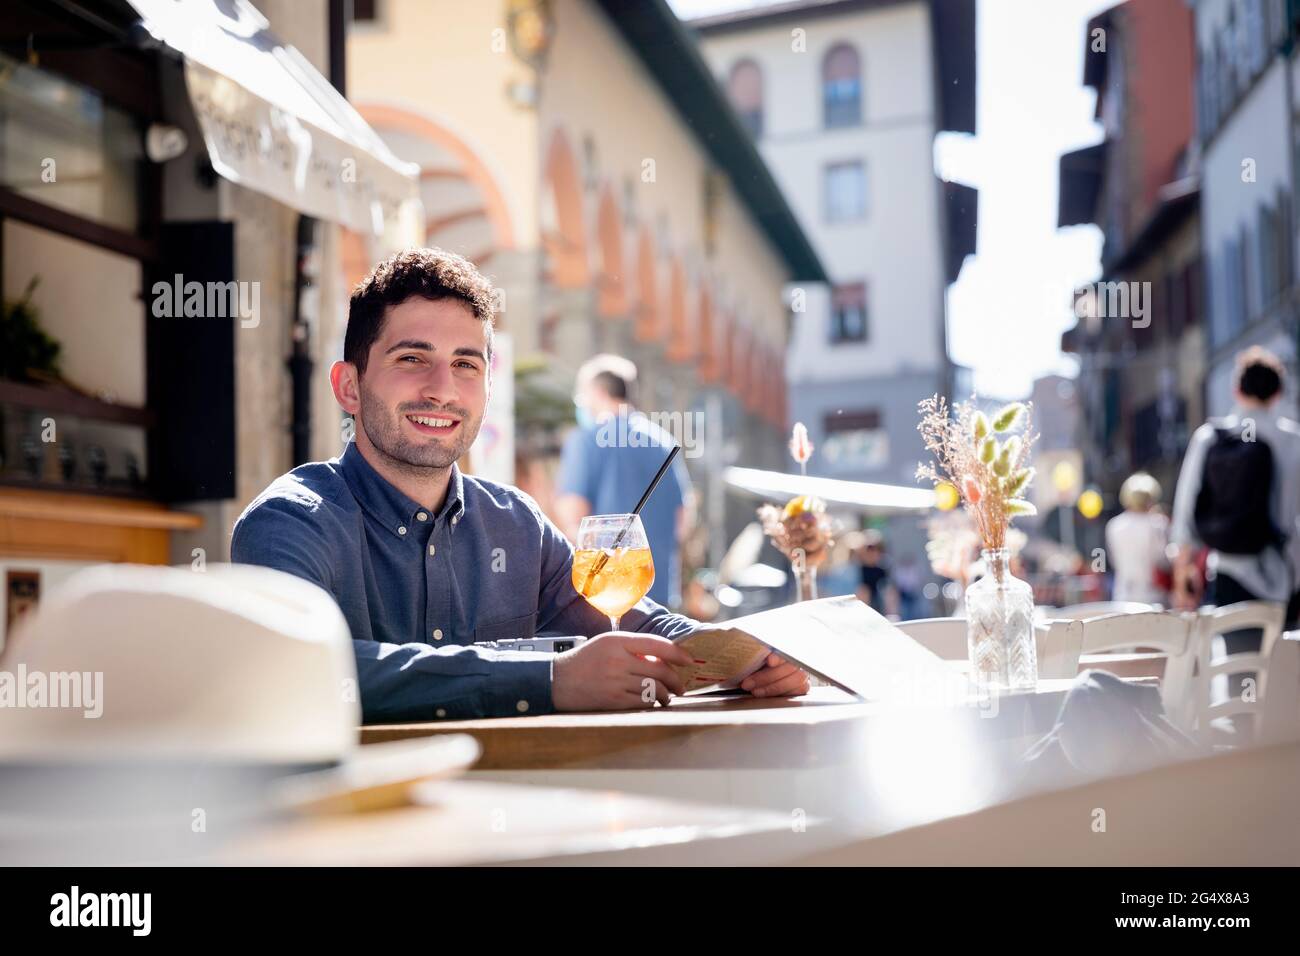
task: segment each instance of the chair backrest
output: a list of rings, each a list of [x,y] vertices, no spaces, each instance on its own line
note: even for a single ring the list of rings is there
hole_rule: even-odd
[[[1198,613],[1148,612],[1109,615],[1085,620],[1056,620],[1035,625],[1040,679],[1071,679],[1077,675],[1081,656],[1134,646],[1153,647],[1167,655],[1160,690],[1166,714],[1178,727],[1206,742],[1212,735],[1210,721],[1222,715],[1256,713],[1255,742],[1270,744],[1300,739],[1300,631],[1282,633],[1284,607],[1268,602],[1246,602],[1220,609],[1203,609]],[[967,654],[967,621],[949,616],[900,622],[897,627],[944,660],[963,660]],[[1227,631],[1256,627],[1264,630],[1261,652],[1215,657],[1215,638]],[[1211,696],[1214,675],[1255,671],[1253,693],[1242,699],[1213,702]]]
[[[1051,609],[1046,616],[1050,619],[1069,620],[1083,620],[1117,614],[1134,614],[1148,612],[1158,612],[1162,610],[1158,605],[1136,602],[1106,601],[1086,603]]]
[[[967,658],[967,622],[965,618],[947,617],[916,619],[897,623],[896,626],[918,643],[944,660],[961,660]]]
[[[1165,665],[1160,687],[1161,697],[1167,711],[1172,706],[1182,708],[1187,695],[1191,671],[1190,650],[1193,616],[1148,610],[1135,613],[1112,614],[1094,618],[1050,621],[1046,650],[1040,649],[1039,670],[1041,678],[1071,679],[1078,674],[1081,657],[1140,646],[1154,648],[1165,655]]]
[[[1282,635],[1286,607],[1277,602],[1249,601],[1218,608],[1205,608],[1196,616],[1192,640],[1190,692],[1176,718],[1206,745],[1223,742],[1213,723],[1220,718],[1241,715],[1254,715],[1254,740],[1286,741],[1300,736],[1297,702],[1300,697],[1300,634]],[[1219,638],[1232,631],[1255,629],[1262,632],[1259,652],[1221,654]],[[1238,674],[1249,675],[1241,694],[1226,697],[1218,695],[1219,684]]]
[[[896,623],[897,627],[924,647],[944,660],[964,660],[968,658],[967,622],[965,618],[944,617],[938,618],[918,619]],[[1043,673],[1043,660],[1052,645],[1059,642],[1053,640],[1051,632],[1064,626],[1067,622],[1057,622],[1053,624],[1038,622],[1034,625],[1040,677],[1055,677],[1059,668],[1049,666],[1050,674]]]
[[[1266,692],[1260,699],[1261,708],[1255,742],[1261,745],[1272,745],[1300,739],[1300,630],[1282,633],[1274,644],[1268,662],[1267,669],[1260,686],[1266,685]]]

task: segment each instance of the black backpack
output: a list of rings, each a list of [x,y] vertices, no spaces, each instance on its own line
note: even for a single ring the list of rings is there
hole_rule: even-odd
[[[1280,546],[1284,537],[1271,520],[1270,507],[1274,470],[1273,452],[1263,440],[1244,441],[1241,426],[1215,429],[1215,437],[1206,454],[1200,490],[1194,507],[1194,520],[1197,534],[1206,545],[1226,554],[1256,554],[1271,546]]]

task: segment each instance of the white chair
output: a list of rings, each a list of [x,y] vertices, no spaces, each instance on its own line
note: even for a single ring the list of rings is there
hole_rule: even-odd
[[[1256,742],[1261,745],[1272,745],[1300,739],[1300,631],[1291,631],[1281,634],[1271,649],[1264,680],[1260,685],[1262,690],[1267,683],[1267,693],[1259,695],[1260,711]]]
[[[1136,602],[1104,601],[1086,603],[1051,609],[1047,613],[1047,619],[1072,620],[1083,620],[1117,614],[1132,614],[1150,612],[1158,612],[1163,609],[1158,605]]]
[[[966,618],[942,617],[899,622],[895,625],[918,643],[942,659],[955,661],[966,660],[968,656],[967,631],[967,622]],[[1051,630],[1063,627],[1066,622],[1058,622],[1055,626],[1049,623],[1035,622],[1035,634],[1037,653],[1040,663],[1040,676],[1050,676],[1042,674],[1042,660],[1051,642]]]
[[[962,660],[967,658],[967,623],[964,618],[948,617],[918,619],[896,623],[897,627],[918,643],[944,660]]]
[[[1071,678],[1077,675],[1082,657],[1116,652],[1136,646],[1152,647],[1166,658],[1160,684],[1161,699],[1168,715],[1177,723],[1174,712],[1181,712],[1187,699],[1194,656],[1190,653],[1194,616],[1157,611],[1145,611],[1140,613],[1118,614],[1081,620],[1055,621],[1048,640],[1047,653],[1040,654],[1039,671],[1042,678]]]
[[[1059,620],[1084,620],[1117,614],[1134,614],[1164,611],[1160,605],[1137,602],[1110,601],[1084,603],[1056,608],[1047,608],[1040,619],[1044,621]],[[1117,652],[1136,652],[1139,646],[1111,648]]]
[[[1192,639],[1190,691],[1176,717],[1205,745],[1222,745],[1251,739],[1258,742],[1296,739],[1300,721],[1297,702],[1300,698],[1300,633],[1282,634],[1286,608],[1276,602],[1246,601],[1220,608],[1203,608],[1196,617]],[[1254,628],[1263,632],[1259,651],[1227,655],[1223,637],[1226,632]],[[1233,741],[1224,718],[1252,714],[1250,737]],[[1231,675],[1249,674],[1253,683],[1247,684],[1242,694],[1234,696],[1226,692]]]
[[[1245,602],[1231,606],[1192,613],[1152,612],[1113,615],[1083,620],[1059,620],[1035,625],[1040,679],[1071,679],[1078,674],[1081,658],[1134,646],[1153,647],[1166,657],[1159,690],[1166,715],[1175,725],[1207,744],[1226,742],[1215,720],[1238,714],[1255,714],[1254,742],[1262,745],[1300,740],[1300,631],[1281,633],[1285,608],[1269,602]],[[944,660],[963,660],[967,655],[965,618],[914,619],[896,626]],[[1224,655],[1222,636],[1227,631],[1257,627],[1264,631],[1259,653]],[[1225,700],[1212,697],[1233,673],[1254,672],[1254,694]]]
[[[1034,624],[1040,679],[1072,679],[1078,674],[1081,656],[1100,654],[1138,645],[1156,648],[1166,659],[1161,688],[1162,702],[1183,706],[1192,668],[1188,651],[1192,622],[1190,616],[1148,611],[1136,614],[1119,614],[1085,620],[1058,620]],[[959,618],[931,618],[898,623],[898,627],[923,646],[944,660],[964,660],[967,654],[966,620]]]

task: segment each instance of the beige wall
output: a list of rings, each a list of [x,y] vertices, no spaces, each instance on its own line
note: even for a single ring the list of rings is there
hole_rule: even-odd
[[[368,105],[393,106],[434,121],[468,145],[487,167],[503,190],[518,243],[525,246],[536,245],[538,151],[535,112],[509,103],[506,89],[513,83],[532,83],[532,71],[512,54],[506,39],[505,0],[476,0],[471,4],[450,0],[387,0],[380,4],[382,19],[374,24],[356,24],[351,28],[347,42],[349,99],[362,110]]]
[[[541,113],[545,143],[556,129],[563,129],[581,161],[585,136],[595,144],[596,170],[600,181],[610,183],[621,205],[625,180],[633,182],[637,223],[667,225],[668,251],[681,255],[693,288],[702,276],[720,280],[724,302],[734,303],[763,340],[772,342],[784,336],[783,283],[789,272],[729,185],[720,208],[717,251],[710,260],[704,256],[704,182],[712,162],[651,76],[598,9],[582,0],[558,0],[556,7],[557,34],[547,74]],[[588,227],[595,222],[599,190],[589,190],[585,196]],[[641,173],[645,160],[654,160],[655,182],[643,182]],[[633,235],[627,235],[625,249],[634,250]],[[592,269],[600,263],[593,249]]]

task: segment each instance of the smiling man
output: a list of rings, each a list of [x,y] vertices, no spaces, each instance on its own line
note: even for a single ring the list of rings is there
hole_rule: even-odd
[[[303,465],[277,479],[251,503],[233,527],[232,560],[282,569],[320,585],[335,597],[351,628],[365,722],[468,718],[583,710],[632,709],[665,702],[684,688],[669,664],[690,660],[669,640],[700,626],[646,599],[621,618],[626,631],[608,632],[608,619],[579,596],[571,583],[572,547],[530,497],[511,486],[464,475],[457,465],[478,434],[491,386],[493,288],[467,259],[437,249],[409,249],[383,262],[352,292],[342,360],[331,367],[331,382],[338,404],[355,419],[355,438],[338,459]],[[792,696],[808,692],[808,677],[773,653],[763,669],[746,681],[746,689],[760,696]],[[546,633],[595,637],[562,654],[488,649],[474,644]]]

